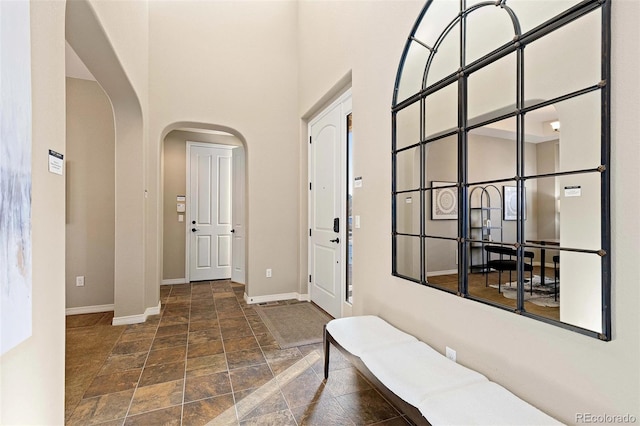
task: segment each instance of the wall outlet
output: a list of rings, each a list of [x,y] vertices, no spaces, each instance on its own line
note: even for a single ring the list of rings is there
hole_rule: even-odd
[[[85,285],[85,277],[83,276],[77,276],[76,279],[76,286],[81,287]]]
[[[456,351],[448,347],[446,347],[446,357],[451,360],[455,362],[456,362]]]
[[[272,269],[268,268],[270,269],[266,269],[266,276],[267,278],[271,278],[272,276]]]

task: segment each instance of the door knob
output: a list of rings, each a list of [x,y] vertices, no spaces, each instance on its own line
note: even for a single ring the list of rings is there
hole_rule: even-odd
[[[235,233],[235,229],[233,229],[229,232],[234,233]]]
[[[194,221],[193,219],[192,224],[194,224],[195,226],[196,222],[195,219]]]
[[[340,241],[339,237],[338,237],[335,239],[330,240],[330,242],[339,243]]]
[[[196,228],[192,228],[192,232],[196,232],[198,230]]]

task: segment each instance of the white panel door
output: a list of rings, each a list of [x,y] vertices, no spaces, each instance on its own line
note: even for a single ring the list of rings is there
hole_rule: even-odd
[[[245,245],[246,243],[245,236],[245,153],[243,147],[233,148],[232,154],[233,158],[233,197],[232,222],[233,226],[232,233],[232,274],[231,279],[235,282],[245,284]]]
[[[232,209],[231,200],[232,164],[231,149],[197,145],[189,145],[190,166],[189,170],[190,178],[190,219],[188,231],[190,235],[189,260],[189,281],[195,281],[221,279],[229,279],[231,275],[231,213]]]
[[[326,110],[310,123],[309,132],[311,137],[309,170],[310,182],[309,198],[310,224],[310,249],[309,264],[311,300],[334,317],[340,318],[344,291],[345,252],[343,248],[345,241],[345,190],[344,169],[346,142],[346,127],[345,100],[341,99]],[[350,96],[348,100],[350,106]]]

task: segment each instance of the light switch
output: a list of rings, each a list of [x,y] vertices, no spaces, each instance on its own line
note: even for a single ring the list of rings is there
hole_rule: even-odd
[[[184,215],[178,215],[178,222],[184,222]]]
[[[358,215],[356,215],[354,216],[355,228],[359,229],[360,227],[360,216]]]
[[[186,206],[184,203],[178,203],[177,206],[177,212],[185,212]]]

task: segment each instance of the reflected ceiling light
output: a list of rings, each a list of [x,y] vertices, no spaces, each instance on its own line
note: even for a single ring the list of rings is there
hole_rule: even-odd
[[[553,131],[558,132],[559,132],[560,126],[560,122],[558,121],[552,121],[554,122],[550,122],[550,126],[552,127]]]

